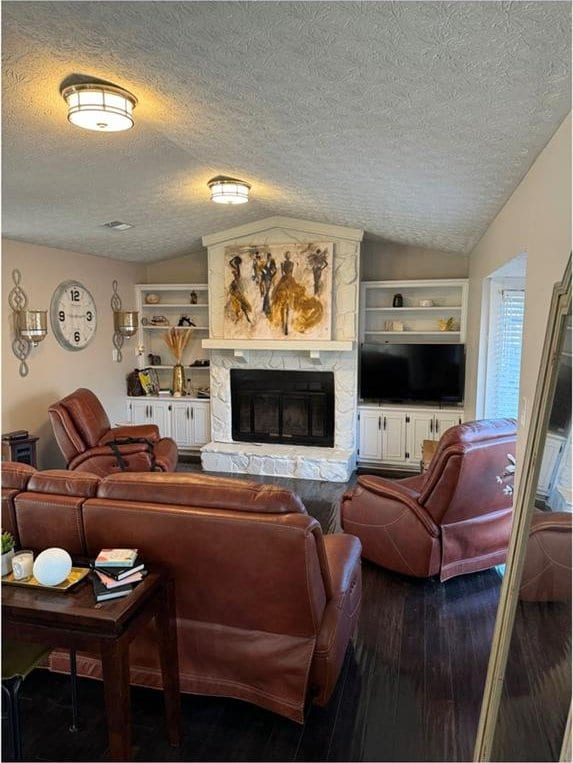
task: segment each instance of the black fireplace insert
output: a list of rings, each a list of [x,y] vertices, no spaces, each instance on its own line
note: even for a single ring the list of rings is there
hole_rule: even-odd
[[[232,436],[235,441],[280,443],[334,447],[334,372],[254,370],[231,369]]]

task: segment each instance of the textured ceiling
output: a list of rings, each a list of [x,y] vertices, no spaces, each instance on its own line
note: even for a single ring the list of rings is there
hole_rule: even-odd
[[[570,109],[570,3],[556,2],[3,2],[3,235],[10,238],[129,260],[152,261],[196,250],[202,235],[276,214],[364,228],[371,236],[462,253],[471,249]],[[122,85],[139,96],[135,129],[121,134],[94,134],[69,126],[59,89],[62,81],[74,74],[92,75]],[[243,207],[223,208],[209,202],[206,180],[219,173],[241,176],[252,183],[252,201]],[[136,228],[121,234],[100,226],[111,219],[132,223]]]

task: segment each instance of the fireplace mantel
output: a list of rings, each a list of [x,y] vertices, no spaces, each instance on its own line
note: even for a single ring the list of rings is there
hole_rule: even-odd
[[[245,361],[249,352],[254,351],[308,352],[310,358],[313,362],[320,363],[320,352],[351,352],[354,347],[353,341],[334,340],[330,341],[314,341],[294,340],[286,342],[282,340],[248,340],[226,339],[206,339],[202,341],[202,348],[208,349],[231,350],[236,358]]]

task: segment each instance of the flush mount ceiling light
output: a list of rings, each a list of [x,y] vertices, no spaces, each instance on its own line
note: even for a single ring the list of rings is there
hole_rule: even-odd
[[[73,85],[64,88],[61,93],[68,106],[68,120],[75,126],[90,130],[101,132],[112,132],[130,129],[134,125],[133,110],[137,103],[137,98],[127,91],[115,86],[104,84],[86,84]]]
[[[225,176],[218,176],[211,179],[208,183],[211,193],[211,200],[220,204],[242,204],[248,202],[249,196],[250,185],[244,181],[238,179]]]

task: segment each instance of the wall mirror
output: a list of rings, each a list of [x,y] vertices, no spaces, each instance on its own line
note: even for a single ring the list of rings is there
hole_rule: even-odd
[[[474,760],[514,761],[519,760],[544,761],[571,760],[571,554],[573,495],[571,464],[571,410],[572,404],[571,369],[571,257],[563,279],[554,289],[530,427],[514,509],[513,526],[498,611],[474,756]]]

